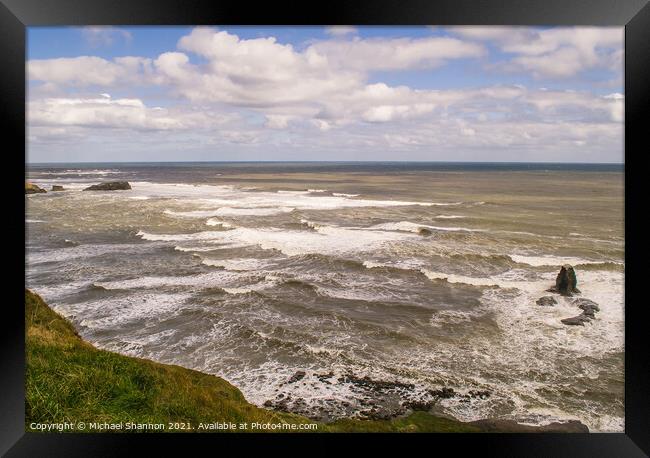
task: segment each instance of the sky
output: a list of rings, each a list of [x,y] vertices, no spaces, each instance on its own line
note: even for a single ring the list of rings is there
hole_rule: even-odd
[[[27,39],[27,162],[302,161],[430,161],[623,163],[624,93],[623,85],[624,29],[620,27],[352,27],[29,27]]]

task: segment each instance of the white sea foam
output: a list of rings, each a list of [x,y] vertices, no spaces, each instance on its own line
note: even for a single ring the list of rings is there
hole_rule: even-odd
[[[368,229],[374,230],[403,231],[418,233],[423,229],[426,229],[436,231],[465,232],[484,232],[484,229],[476,229],[461,227],[444,227],[421,224],[405,221],[384,223],[369,227]]]
[[[63,248],[52,249],[40,251],[28,251],[26,258],[27,264],[33,265],[41,263],[54,262],[61,262],[104,255],[111,253],[116,253],[135,252],[150,249],[145,247],[132,244],[86,244],[88,245],[70,246]]]
[[[438,328],[442,328],[449,325],[450,323],[467,322],[471,321],[473,316],[477,315],[471,312],[458,310],[440,310],[433,314],[430,320],[430,326]]]
[[[296,209],[292,207],[283,207],[261,208],[248,208],[226,207],[222,207],[215,211],[213,215],[220,216],[268,216],[291,212]]]
[[[229,229],[235,227],[233,224],[215,219],[214,218],[210,218],[206,221],[206,225],[211,226],[221,226],[221,227]]]
[[[321,225],[311,221],[305,219],[301,219],[300,221],[303,225],[308,227],[312,229],[316,229],[320,227]]]
[[[335,192],[331,194],[336,197],[358,197],[360,194],[339,193],[335,193]]]
[[[185,301],[192,296],[188,293],[160,293],[147,291],[136,296],[117,297],[76,304],[62,304],[56,309],[68,318],[70,315],[85,316],[80,324],[86,328],[103,330],[119,328],[129,323],[143,320],[150,321],[159,317],[172,315],[176,313]],[[105,313],[108,307],[111,313]]]
[[[90,170],[86,169],[68,169],[64,171],[42,172],[49,175],[104,175],[117,174],[124,173],[117,170],[95,169]]]
[[[328,254],[366,250],[379,247],[385,243],[393,241],[406,240],[416,236],[387,231],[365,230],[357,228],[343,228],[332,226],[318,226],[314,232],[306,231],[285,230],[276,228],[246,228],[240,227],[226,231],[208,231],[184,234],[152,234],[141,230],[136,234],[146,240],[159,241],[182,241],[199,240],[231,247],[250,246],[258,246],[264,249],[274,249],[290,256],[313,253]]]
[[[281,190],[277,192],[246,190],[227,185],[217,185],[162,184],[147,182],[132,182],[132,195],[181,199],[187,199],[187,205],[199,205],[204,208],[187,209],[188,211],[168,213],[177,216],[195,217],[216,216],[203,213],[192,214],[191,211],[213,211],[221,208],[250,209],[280,209],[295,208],[301,210],[321,210],[345,208],[383,207],[404,206],[440,206],[459,205],[463,202],[426,202],[391,200],[354,199],[359,195],[339,193],[335,195],[323,195],[324,190],[288,191]]]
[[[517,283],[511,284],[504,282],[500,282],[496,279],[488,278],[473,277],[437,272],[425,269],[420,270],[431,280],[445,280],[450,283],[459,283],[477,286],[500,287],[513,287]]]
[[[281,194],[298,195],[302,195],[309,194],[310,191],[306,190],[280,190],[276,191],[277,194]]]
[[[582,258],[553,256],[539,256],[517,255],[509,254],[508,256],[515,262],[529,265],[537,267],[546,266],[560,266],[566,264],[574,265],[587,264],[598,264],[610,262],[617,264],[623,264],[622,262],[605,260],[590,260]]]
[[[95,282],[95,284],[108,290],[125,289],[152,289],[173,286],[185,286],[200,287],[204,288],[229,286],[234,281],[242,280],[242,275],[236,272],[221,270],[216,270],[209,273],[186,276],[153,276],[141,277],[125,280],[102,282]]]
[[[207,252],[214,251],[219,249],[219,247],[217,246],[211,245],[213,246],[176,246],[173,248],[177,251],[184,252]]]
[[[373,268],[377,268],[386,267],[387,265],[388,264],[378,262],[370,261],[364,261],[362,264],[367,268],[371,269]]]
[[[139,231],[136,235],[145,240],[154,241],[179,241],[202,240],[217,240],[220,232],[214,231],[206,231],[193,233],[177,234],[154,234],[143,231]]]
[[[269,264],[262,260],[254,258],[219,259],[204,258],[201,263],[209,266],[222,267],[227,270],[236,271],[252,271],[261,269],[267,266]]]

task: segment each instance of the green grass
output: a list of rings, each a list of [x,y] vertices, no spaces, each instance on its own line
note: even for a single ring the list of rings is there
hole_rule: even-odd
[[[97,349],[80,338],[71,323],[48,307],[38,295],[26,290],[25,297],[26,373],[26,430],[31,431],[30,424],[35,423],[149,423],[190,423],[196,429],[199,423],[228,422],[303,424],[315,422],[295,414],[277,412],[257,407],[247,402],[239,390],[221,378],[185,368],[122,355]],[[479,431],[478,427],[420,412],[385,422],[347,419],[328,424],[319,423],[316,432],[467,432]]]

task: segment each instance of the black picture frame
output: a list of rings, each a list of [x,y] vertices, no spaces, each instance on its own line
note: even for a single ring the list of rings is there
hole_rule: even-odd
[[[0,453],[10,456],[99,456],[153,453],[152,448],[167,448],[172,443],[182,442],[184,447],[207,446],[221,454],[241,453],[249,445],[266,448],[281,444],[287,453],[310,453],[310,449],[286,449],[292,444],[309,441],[319,452],[340,453],[339,439],[350,440],[350,436],[317,434],[252,436],[216,435],[142,435],[136,443],[132,435],[62,434],[26,433],[24,425],[24,334],[23,287],[8,276],[21,275],[15,267],[25,262],[25,252],[18,246],[25,233],[17,223],[24,220],[24,197],[18,195],[24,179],[17,170],[25,168],[25,96],[26,28],[31,26],[96,25],[335,25],[588,25],[625,27],[625,233],[626,240],[625,313],[625,432],[602,434],[477,434],[355,435],[354,440],[363,442],[366,451],[383,449],[390,442],[398,442],[405,450],[416,445],[435,453],[448,446],[454,453],[471,448],[477,453],[499,456],[590,456],[647,456],[650,452],[650,365],[646,341],[647,329],[646,301],[641,298],[644,260],[643,240],[644,176],[648,148],[644,122],[650,110],[650,7],[647,0],[440,0],[436,1],[422,0],[336,0],[320,3],[263,2],[252,4],[230,0],[0,0],[0,111],[6,147],[3,162],[7,164],[4,178],[11,190],[11,213],[7,214],[11,251],[6,248],[6,285],[3,291],[3,330],[1,334]]]

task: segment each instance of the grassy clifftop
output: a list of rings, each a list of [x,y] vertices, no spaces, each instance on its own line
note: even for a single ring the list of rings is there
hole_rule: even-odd
[[[27,290],[25,296],[26,369],[26,427],[29,431],[31,423],[126,423],[149,424],[190,423],[196,432],[200,423],[231,422],[237,424],[249,422],[295,425],[296,431],[304,424],[316,424],[317,428],[310,431],[345,432],[471,432],[482,430],[477,426],[437,417],[423,412],[417,412],[407,417],[388,421],[342,420],[328,424],[319,424],[297,415],[272,411],[257,407],[247,402],[239,390],[221,378],[185,368],[122,355],[98,349],[81,339],[70,322],[49,308],[39,296]]]

